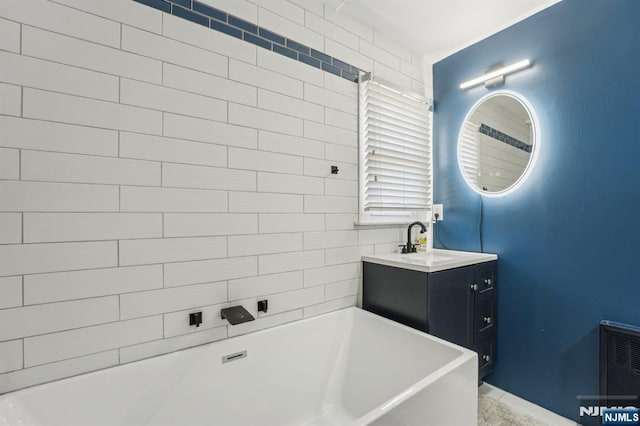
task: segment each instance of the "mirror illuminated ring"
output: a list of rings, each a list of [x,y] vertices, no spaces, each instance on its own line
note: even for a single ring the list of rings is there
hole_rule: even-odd
[[[540,133],[538,120],[534,109],[524,97],[514,91],[500,90],[485,95],[471,107],[464,120],[459,133],[457,145],[458,166],[467,184],[476,192],[484,196],[497,197],[506,195],[517,189],[531,173],[540,149]]]

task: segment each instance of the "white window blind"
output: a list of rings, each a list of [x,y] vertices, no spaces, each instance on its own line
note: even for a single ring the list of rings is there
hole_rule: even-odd
[[[360,82],[360,108],[361,120],[360,127],[361,149],[361,206],[365,212],[386,211],[425,211],[431,208],[432,200],[432,188],[431,182],[432,170],[430,132],[430,104],[371,80]]]

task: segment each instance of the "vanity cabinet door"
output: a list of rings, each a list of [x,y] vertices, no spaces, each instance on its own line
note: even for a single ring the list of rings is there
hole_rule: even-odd
[[[474,280],[474,266],[437,272],[429,274],[429,285],[428,304],[429,316],[428,333],[465,347],[470,347],[473,343],[473,312],[474,296],[471,286]]]
[[[422,272],[386,266],[367,262],[363,262],[363,309],[422,331],[427,331],[427,274]]]

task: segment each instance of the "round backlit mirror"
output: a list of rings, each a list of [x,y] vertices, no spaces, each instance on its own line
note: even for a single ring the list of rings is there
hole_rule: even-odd
[[[526,99],[514,92],[502,90],[490,93],[479,100],[469,111],[463,123],[458,139],[458,163],[466,182],[478,193],[489,196],[502,196],[514,190],[524,181],[532,167],[539,149],[539,131],[534,111]]]

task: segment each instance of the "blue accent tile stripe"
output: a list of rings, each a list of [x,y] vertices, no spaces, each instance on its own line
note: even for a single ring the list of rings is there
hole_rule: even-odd
[[[181,6],[185,8],[190,9],[192,8],[192,1],[190,0],[169,0],[170,2]]]
[[[342,76],[341,71],[340,69],[326,63],[327,62],[322,62],[322,64],[321,69],[325,71],[329,72],[333,74],[341,77]]]
[[[257,25],[251,23],[245,20],[236,17],[229,14],[227,23],[241,29],[257,35],[258,33],[258,29]]]
[[[133,0],[135,1],[142,4],[158,9],[167,13],[170,13],[171,9],[171,4],[165,1],[161,0]]]
[[[342,71],[342,75],[341,76],[346,79],[353,82],[357,82],[358,78],[358,75],[353,73],[345,72],[347,71]]]
[[[175,5],[173,5],[172,10],[172,14],[179,17],[186,19],[198,24],[209,27],[209,18],[194,12]]]
[[[259,36],[270,40],[281,45],[285,45],[285,38],[277,34],[263,28],[259,27]]]
[[[309,56],[308,56],[301,53],[297,56],[299,56],[299,61],[303,62],[309,65],[313,66],[317,68],[321,68],[321,62],[318,60]]]
[[[332,65],[345,71],[351,73],[353,73],[353,67],[349,64],[339,60],[335,58],[332,58]]]
[[[286,46],[303,54],[309,56],[310,54],[310,48],[304,45],[294,41],[290,39],[286,39]]]
[[[511,136],[489,126],[483,123],[480,125],[479,132],[500,141],[526,152],[531,153],[532,149],[532,145],[527,144]]]
[[[227,34],[237,38],[242,39],[242,31],[234,27],[228,25],[219,21],[212,19],[210,23],[210,28]]]
[[[357,82],[360,70],[356,67],[331,56],[238,17],[229,14],[224,11],[195,0],[132,0],[139,3],[210,28],[269,50],[292,59],[341,77],[352,82]],[[523,143],[512,138],[515,142]]]
[[[318,51],[314,49],[311,49],[311,54],[309,55],[321,61],[326,63],[331,64],[332,60],[330,56]]]
[[[287,48],[274,43],[273,46],[273,51],[282,55],[287,56],[293,59],[298,60],[298,54],[297,52]]]
[[[245,31],[244,36],[244,40],[269,50],[273,49],[272,48],[272,43],[269,41],[265,39],[259,37]]]
[[[194,11],[205,15],[223,22],[227,22],[227,14],[224,12],[210,6],[197,2],[193,2],[193,9]]]

